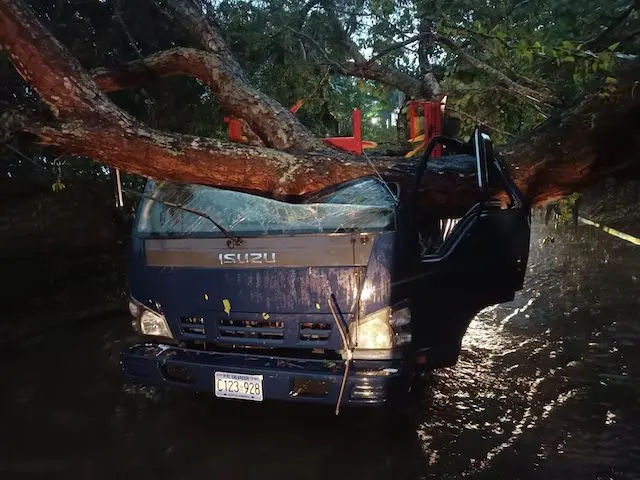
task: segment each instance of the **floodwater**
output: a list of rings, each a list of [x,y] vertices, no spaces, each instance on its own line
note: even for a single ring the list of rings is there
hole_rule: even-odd
[[[172,478],[421,479],[630,479],[640,476],[640,249],[589,227],[560,232],[536,225],[526,285],[514,302],[483,310],[471,324],[458,366],[435,373],[424,390],[417,392],[406,422],[394,429],[368,413],[348,411],[336,419],[330,407],[312,407],[284,404],[251,405],[180,393],[159,394],[122,385],[117,356],[129,333],[129,319],[122,316],[53,331],[0,357],[1,390],[0,455],[0,478]],[[556,241],[542,243],[551,234]]]

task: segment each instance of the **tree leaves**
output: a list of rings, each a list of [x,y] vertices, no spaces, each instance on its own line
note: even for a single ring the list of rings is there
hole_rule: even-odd
[[[608,47],[608,51],[613,52],[618,49],[619,45],[620,47],[621,42],[616,42]]]

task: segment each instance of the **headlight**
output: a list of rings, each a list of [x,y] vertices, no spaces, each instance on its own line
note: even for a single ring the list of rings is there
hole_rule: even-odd
[[[358,352],[366,354],[365,350],[370,352],[367,358],[373,358],[373,356],[384,355],[384,351],[376,354],[372,351],[380,351],[389,350],[410,343],[412,338],[411,333],[411,315],[408,307],[393,310],[390,306],[377,311],[360,319],[357,325],[353,325],[349,332],[351,344],[355,347],[355,355],[358,356]]]
[[[132,297],[129,302],[129,311],[133,318],[132,321],[132,326],[135,331],[140,334],[152,336],[156,336],[168,338],[174,338],[171,332],[164,315],[149,309]]]
[[[142,334],[147,335],[174,338],[168,326],[164,316],[155,312],[148,310],[144,310],[140,316],[139,320],[140,330]]]
[[[361,318],[356,328],[350,328],[351,345],[357,345],[357,349],[391,349],[394,345],[393,339],[394,335],[390,324],[391,308],[387,307],[367,316]]]

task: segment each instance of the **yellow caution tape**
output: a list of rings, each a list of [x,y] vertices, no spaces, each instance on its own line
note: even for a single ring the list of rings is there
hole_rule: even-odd
[[[621,232],[610,227],[605,226],[598,223],[582,217],[577,218],[584,224],[596,227],[609,234],[629,242],[635,245],[640,245],[640,239],[631,235]]]

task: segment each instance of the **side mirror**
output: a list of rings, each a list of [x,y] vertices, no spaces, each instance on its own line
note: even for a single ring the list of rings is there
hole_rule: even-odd
[[[478,186],[481,190],[486,191],[489,186],[489,164],[493,159],[493,148],[491,139],[489,135],[476,128],[473,134],[472,140],[476,162],[476,170]]]
[[[488,196],[490,187],[496,187],[505,189],[513,204],[517,206],[525,205],[526,202],[522,193],[513,181],[498,157],[494,152],[493,145],[491,138],[488,134],[476,128],[470,142],[475,153],[476,161],[478,187]]]

